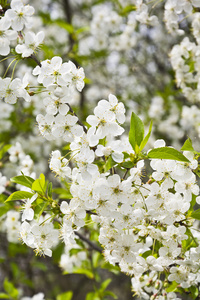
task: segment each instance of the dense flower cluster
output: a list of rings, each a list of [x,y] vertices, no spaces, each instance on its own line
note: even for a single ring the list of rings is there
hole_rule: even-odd
[[[9,161],[18,165],[15,172],[16,189],[23,193],[10,200],[19,200],[20,209],[7,211],[1,218],[1,231],[6,232],[9,242],[17,243],[19,238],[37,254],[51,256],[61,237],[65,245],[65,250],[61,257],[60,267],[67,272],[73,272],[74,267],[79,267],[87,258],[86,252],[78,243],[81,233],[88,224],[88,219],[99,231],[99,239],[106,262],[119,267],[121,271],[131,276],[133,292],[145,299],[179,299],[174,291],[167,292],[173,281],[181,289],[198,288],[200,281],[200,236],[193,206],[200,203],[199,187],[197,181],[199,152],[195,152],[191,144],[185,152],[174,155],[175,148],[166,147],[164,140],[151,141],[153,150],[142,152],[152,132],[145,140],[142,120],[132,114],[130,134],[128,138],[122,125],[126,122],[125,105],[108,89],[108,101],[103,96],[94,109],[94,114],[88,115],[85,122],[81,122],[71,106],[84,88],[86,79],[83,67],[79,68],[71,61],[64,62],[60,56],[54,55],[49,59],[37,59],[36,54],[45,39],[44,31],[32,32],[34,21],[34,7],[25,4],[20,0],[11,0],[10,7],[0,19],[0,55],[7,56],[11,51],[16,62],[31,57],[37,65],[34,69],[26,67],[19,77],[14,78],[15,64],[11,77],[0,78],[0,99],[6,101],[3,104],[4,118],[9,118],[14,110],[7,104],[15,104],[20,97],[24,99],[22,106],[30,110],[32,103],[41,102],[35,105],[34,112],[40,133],[47,141],[55,141],[60,148],[51,152],[49,167],[56,175],[58,182],[64,184],[67,195],[65,200],[54,199],[49,182],[47,187],[44,177],[37,178],[34,168],[34,160],[24,152],[19,141],[8,149]],[[107,61],[108,66],[115,70],[115,62],[123,76],[128,77],[129,71],[119,65],[120,58],[114,50],[130,53],[139,40],[136,29],[138,22],[155,28],[160,19],[155,15],[151,15],[151,11],[154,7],[146,1],[135,1],[136,12],[129,13],[125,27],[122,15],[116,12],[112,6],[98,5],[93,8],[90,30],[90,36],[82,40],[76,53],[83,56],[88,52],[108,50],[112,52]],[[196,42],[191,42],[186,35],[180,44],[173,47],[170,56],[172,65],[176,73],[177,84],[190,102],[199,101],[199,54],[200,14],[192,11],[200,7],[199,0],[185,1],[175,1],[167,0],[164,4],[164,17],[167,29],[175,35],[183,35],[185,31],[179,28],[180,18],[189,12],[194,16],[192,22],[193,34]],[[160,124],[159,130],[169,136],[174,132],[174,139],[181,139],[184,135],[184,130],[177,127],[178,117],[176,106],[171,105],[170,116]],[[183,107],[181,123],[185,130],[195,127],[199,134],[199,109],[195,105]],[[163,118],[164,98],[158,95],[152,98],[148,115],[159,122]],[[157,154],[156,149],[171,151],[168,157],[147,156],[149,152]],[[7,184],[7,178],[0,172],[0,192],[5,193]],[[126,82],[118,78],[121,88],[124,84],[128,93],[133,84],[132,77]],[[44,296],[41,292],[31,298],[23,297],[22,300],[31,299],[43,300]],[[65,156],[61,149],[63,142],[67,143]],[[87,93],[92,95],[96,92],[89,88]],[[162,273],[166,286],[160,278]],[[89,41],[94,46],[88,49]],[[141,87],[137,93],[143,93]],[[150,159],[150,166],[145,162]],[[146,178],[143,174],[147,170]],[[22,180],[26,180],[25,187]]]

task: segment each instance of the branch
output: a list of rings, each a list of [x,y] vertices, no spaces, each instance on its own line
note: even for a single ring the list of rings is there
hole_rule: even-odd
[[[85,133],[87,133],[87,129],[82,122],[81,122],[76,114],[71,107],[70,104],[66,103],[68,106],[71,113],[75,115],[78,119],[77,123],[82,126]]]
[[[101,253],[103,252],[103,249],[99,247],[84,236],[78,232],[77,231],[73,232],[83,241],[87,243],[91,248]]]
[[[30,56],[28,57],[32,59],[37,63],[37,65],[41,67],[41,64],[37,57],[33,54]]]
[[[9,196],[12,194],[10,191],[6,190],[3,192],[4,195]]]
[[[67,23],[68,21],[68,24],[72,25],[72,10],[70,5],[69,0],[63,0],[63,6],[66,17]],[[69,38],[70,48],[69,52],[73,49],[74,41],[75,43],[72,33],[69,33]]]

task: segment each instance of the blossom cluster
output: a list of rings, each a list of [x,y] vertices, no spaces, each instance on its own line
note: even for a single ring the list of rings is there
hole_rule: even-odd
[[[196,177],[199,153],[194,151],[184,151],[184,160],[149,157],[138,144],[134,148],[135,140],[141,139],[136,132],[133,142],[127,136],[122,126],[126,121],[124,104],[113,94],[109,93],[108,100],[104,99],[100,100],[94,109],[94,114],[88,115],[85,122],[81,122],[70,105],[78,92],[81,93],[85,84],[85,73],[83,67],[79,68],[71,61],[64,62],[60,56],[55,55],[50,59],[38,60],[35,55],[45,36],[43,30],[36,33],[30,31],[34,10],[32,6],[26,5],[20,0],[12,0],[9,8],[0,20],[1,33],[0,46],[0,55],[7,56],[10,52],[10,47],[14,46],[13,50],[17,61],[31,57],[38,65],[29,73],[37,78],[37,90],[31,86],[32,77],[26,75],[21,78],[13,78],[14,72],[11,77],[0,78],[0,99],[4,99],[8,118],[13,111],[6,106],[10,104],[15,104],[19,98],[24,98],[29,108],[38,92],[42,95],[36,119],[41,134],[46,140],[69,144],[65,156],[61,149],[52,151],[49,163],[49,167],[56,175],[60,184],[68,184],[68,195],[65,200],[55,199],[51,192],[44,193],[45,184],[34,189],[34,184],[38,179],[33,169],[34,163],[30,155],[26,155],[19,141],[8,150],[10,162],[19,164],[16,173],[28,179],[28,187],[18,185],[15,187],[25,193],[19,203],[22,212],[9,210],[1,220],[1,231],[6,232],[9,241],[17,243],[19,236],[26,245],[35,250],[36,254],[52,256],[52,251],[59,241],[59,235],[65,244],[65,251],[61,257],[60,266],[67,272],[73,272],[74,267],[80,266],[87,257],[86,253],[77,242],[79,235],[87,226],[88,218],[99,230],[98,240],[102,247],[105,259],[112,265],[118,265],[121,271],[131,276],[133,291],[145,299],[179,299],[174,292],[169,292],[159,277],[162,272],[168,287],[174,281],[183,289],[198,287],[200,280],[199,247],[200,237],[193,212],[193,206],[200,203],[199,188]],[[189,10],[194,16],[192,24],[196,44],[185,37],[180,45],[175,45],[171,52],[171,63],[176,72],[177,83],[187,98],[191,101],[199,100],[199,13],[193,14],[193,8],[200,6],[198,1],[169,1],[165,2],[165,19],[168,30],[180,34],[184,34],[179,28],[179,17]],[[135,13],[129,15],[127,24],[123,27],[123,18],[109,6],[94,7],[90,33],[95,41],[94,51],[105,49],[123,51],[136,45],[137,35],[135,31],[137,22],[155,26],[159,19],[154,15],[150,16],[147,1],[137,1]],[[159,129],[170,135],[173,127],[174,136],[178,139],[183,137],[184,131],[177,128],[178,117],[172,105],[172,112],[169,118],[163,122]],[[198,117],[199,113],[195,105],[190,108],[184,106],[182,112],[182,125],[186,128],[195,125],[199,132]],[[159,121],[163,115],[164,99],[159,95],[152,99],[149,116]],[[0,192],[5,192],[7,178],[0,173]],[[156,140],[153,150],[166,148],[164,140]],[[192,111],[196,114],[196,122],[189,117]],[[34,299],[43,299],[44,294],[37,294]],[[78,250],[75,254],[69,255],[72,249]],[[144,178],[145,168],[148,172],[148,178]],[[146,158],[150,158],[150,167],[146,163]],[[85,51],[83,44],[78,51]],[[129,74],[122,67],[122,74]],[[42,209],[38,215],[38,207]]]

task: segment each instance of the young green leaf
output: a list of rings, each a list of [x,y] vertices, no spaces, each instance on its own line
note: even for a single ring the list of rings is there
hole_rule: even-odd
[[[140,145],[140,150],[141,152],[147,143],[150,137],[152,129],[153,122],[151,121],[149,126],[149,130],[147,134],[143,140],[142,141]]]
[[[5,299],[3,300],[7,299],[10,299],[10,296],[4,293],[0,293],[0,299]]]
[[[196,299],[198,297],[199,293],[198,287],[194,286],[191,286],[189,289],[191,293],[192,297],[192,299]]]
[[[45,191],[45,178],[44,174],[40,174],[40,175],[39,179],[36,179],[32,184],[32,190],[37,191],[35,192],[40,192],[44,193]]]
[[[3,146],[3,144],[0,144],[0,161],[4,155],[8,150],[8,149],[12,146],[8,144]]]
[[[5,278],[3,285],[4,289],[6,292],[10,297],[11,299],[15,298],[13,299],[17,298],[18,294],[18,290],[14,287],[13,283],[7,280],[9,279]]]
[[[51,198],[52,198],[52,184],[51,181],[48,185],[47,190],[47,196]]]
[[[55,188],[54,190],[53,188],[53,193],[59,194],[58,195],[60,199],[71,199],[72,197],[71,193],[70,193],[69,189],[59,188]]]
[[[73,292],[71,291],[69,291],[58,295],[56,298],[56,300],[71,300],[73,295]]]
[[[166,289],[166,290],[168,293],[171,292],[175,291],[178,285],[179,284],[175,281],[173,281]]]
[[[156,148],[149,151],[148,154],[148,158],[157,159],[167,159],[180,161],[185,162],[190,162],[184,155],[177,150],[173,148],[167,147],[159,147],[161,148]]]
[[[46,207],[47,207],[48,203],[43,201],[42,199],[37,199],[37,203],[40,202],[40,203],[35,206],[34,211],[34,220],[35,218],[38,222],[39,220],[39,219]]]
[[[195,210],[195,211],[191,213],[191,217],[197,220],[200,220],[200,209],[199,209]]]
[[[100,292],[103,292],[108,286],[112,280],[109,278],[103,282],[100,287]]]
[[[26,199],[30,198],[35,194],[29,193],[31,192],[21,191],[17,191],[13,193],[7,198],[8,199],[4,202],[8,202],[13,201]]]
[[[6,204],[2,205],[1,203],[0,206],[0,217],[7,213],[11,208],[10,209],[10,205]]]
[[[111,169],[115,164],[116,166],[116,162],[111,158],[113,157],[110,156],[107,161],[105,165],[105,172],[106,172]]]
[[[23,185],[24,186],[31,188],[32,186],[33,181],[34,183],[34,179],[28,176],[23,175],[19,175],[19,176],[14,177],[10,179],[11,181],[12,182]]]
[[[133,149],[136,153],[139,151],[139,148],[144,137],[144,125],[141,119],[133,112],[132,111],[131,120],[129,135],[129,141]]]
[[[191,139],[189,137],[185,142],[181,149],[181,151],[190,151],[195,152],[194,148],[193,148]]]

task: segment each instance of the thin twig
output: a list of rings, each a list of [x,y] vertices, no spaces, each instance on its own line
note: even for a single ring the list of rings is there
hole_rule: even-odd
[[[92,242],[87,238],[78,232],[76,230],[74,233],[83,241],[87,243],[91,248],[101,253],[103,252],[103,249],[99,247],[95,244]]]
[[[125,180],[127,173],[128,175],[129,169],[127,169],[123,177],[123,180]]]
[[[68,105],[70,112],[78,118],[78,119],[77,123],[82,126],[85,133],[87,133],[87,129],[82,122],[81,122],[76,114],[71,107],[69,103],[65,103]]]
[[[32,59],[37,63],[37,65],[41,67],[41,64],[37,57],[33,54],[30,56],[28,57]]]
[[[10,191],[6,190],[3,192],[4,195],[9,196],[12,194]]]

